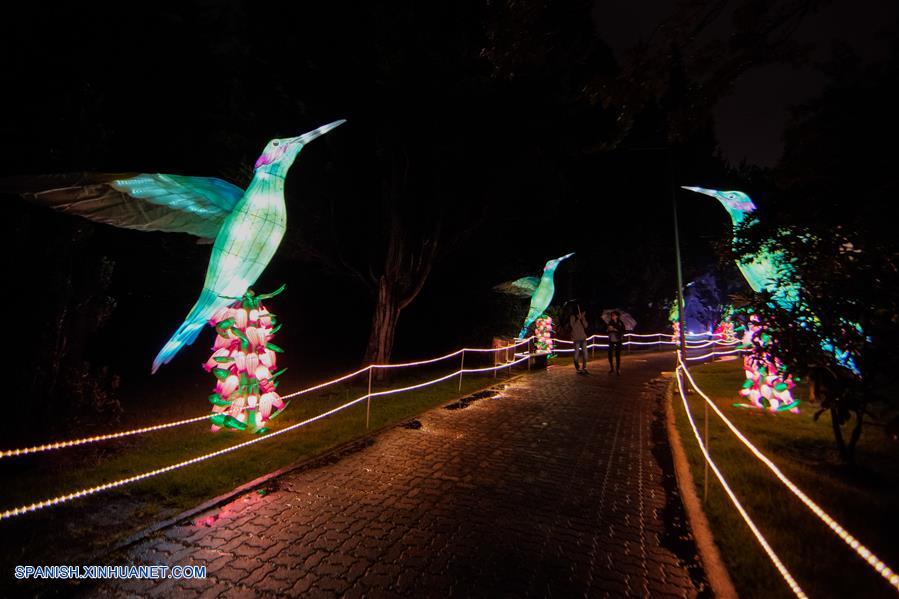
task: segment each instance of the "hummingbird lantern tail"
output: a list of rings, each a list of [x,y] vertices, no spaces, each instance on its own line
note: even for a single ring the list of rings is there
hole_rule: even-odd
[[[198,301],[193,307],[184,321],[155,358],[153,364],[152,373],[156,372],[162,364],[167,364],[184,346],[192,344],[196,339],[208,320],[212,318],[219,309],[228,304],[229,300],[204,289]]]

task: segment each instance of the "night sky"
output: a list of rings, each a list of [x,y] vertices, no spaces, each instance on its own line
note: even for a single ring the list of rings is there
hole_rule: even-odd
[[[781,138],[790,107],[805,102],[820,92],[824,84],[822,65],[836,48],[847,46],[866,63],[884,59],[895,36],[899,3],[881,0],[833,0],[810,12],[796,30],[793,39],[804,47],[806,53],[802,60],[788,64],[765,65],[750,69],[736,81],[731,92],[715,107],[714,114],[717,139],[724,157],[734,165],[743,161],[768,167],[773,166],[781,156],[783,145]],[[596,1],[593,13],[597,32],[611,47],[620,52],[647,38],[665,17],[669,16],[675,3],[664,0],[653,0],[636,3],[624,0]],[[725,9],[710,28],[710,35],[725,37],[732,32],[732,12]]]

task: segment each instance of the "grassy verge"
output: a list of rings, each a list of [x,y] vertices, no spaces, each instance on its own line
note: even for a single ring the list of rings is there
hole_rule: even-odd
[[[113,490],[1,522],[0,546],[3,550],[3,571],[11,571],[12,564],[70,563],[129,536],[162,518],[171,516],[269,472],[316,455],[365,435],[366,403],[362,402],[314,423],[224,455]],[[209,432],[207,422],[201,422],[120,440],[0,461],[0,510],[149,471],[256,438],[249,433]],[[510,371],[501,369],[494,378],[493,373],[464,375],[460,392],[458,377],[424,388],[372,399],[370,431],[401,422],[422,412],[508,378]],[[272,422],[272,433],[366,394],[369,380],[365,374],[317,393],[294,399],[286,411]],[[454,362],[392,373],[389,380],[373,382],[373,391],[417,384],[450,373],[459,366]],[[168,397],[161,411],[166,419],[148,410],[137,424],[144,425],[201,415],[206,409],[194,394],[189,398]],[[134,426],[130,422],[116,430]]]
[[[890,443],[880,429],[869,427],[859,443],[856,468],[842,466],[835,449],[828,415],[816,422],[811,418],[816,408],[805,402],[800,414],[772,414],[732,407],[743,378],[740,361],[728,361],[691,367],[696,383],[710,396],[731,421],[801,489],[891,567],[899,567],[899,521],[894,514],[899,503],[899,447]],[[813,597],[866,597],[895,596],[888,584],[803,505],[754,457],[710,410],[708,424],[710,453],[739,499],[780,558],[806,592]],[[741,597],[789,597],[791,593],[764,553],[710,471],[708,498],[704,506],[714,537]],[[676,423],[686,451],[700,499],[703,495],[703,460],[685,414],[683,404],[675,388],[673,399]],[[704,400],[696,394],[688,394],[688,403],[699,430],[703,432]],[[806,399],[805,389],[800,386],[798,396]]]

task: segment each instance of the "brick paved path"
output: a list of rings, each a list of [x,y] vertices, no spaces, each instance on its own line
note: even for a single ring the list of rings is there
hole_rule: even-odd
[[[693,596],[709,594],[683,515],[672,474],[659,392],[647,383],[671,366],[671,356],[627,356],[621,378],[608,375],[599,361],[589,377],[577,376],[569,365],[512,381],[496,398],[481,399],[460,410],[435,409],[421,416],[422,429],[397,427],[381,434],[372,445],[324,467],[288,474],[275,480],[265,495],[252,492],[215,511],[221,516],[212,526],[178,525],[129,549],[129,558],[136,563],[206,564],[209,576],[205,581],[111,582],[87,591],[90,595],[136,596],[417,596]]]

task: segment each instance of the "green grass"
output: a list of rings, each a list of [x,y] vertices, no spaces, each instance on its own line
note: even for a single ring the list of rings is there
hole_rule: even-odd
[[[811,498],[891,567],[899,567],[899,518],[895,517],[899,501],[899,448],[876,427],[868,427],[859,443],[855,469],[841,464],[835,448],[829,416],[825,414],[817,422],[812,419],[816,407],[804,401],[800,414],[773,414],[733,407],[743,376],[740,361],[710,363],[690,368],[698,385],[710,396],[735,426]],[[803,589],[812,597],[867,597],[894,596],[888,583],[806,508],[778,479],[742,445],[710,409],[708,413],[709,450],[713,459],[751,517]],[[709,495],[704,507],[712,532],[741,597],[788,597],[792,594],[724,493],[713,473],[709,470]],[[687,420],[680,396],[674,388],[673,401],[676,422],[692,471],[700,499],[703,495],[703,466],[701,454]],[[701,434],[703,434],[704,400],[696,393],[688,394],[688,403]],[[797,395],[804,400],[808,395],[801,385]]]
[[[236,451],[113,490],[0,522],[4,567],[19,563],[79,563],[73,560],[110,546],[160,519],[171,516],[265,474],[366,435],[366,404],[362,402],[314,423]],[[0,510],[149,471],[256,438],[251,433],[209,432],[209,422],[201,422],[139,436],[14,459],[0,459]],[[508,378],[509,370],[501,370],[495,379],[492,373],[465,375],[460,393],[458,377],[418,390],[372,399],[370,432],[404,421],[422,412]],[[272,433],[338,406],[367,393],[367,373],[345,383],[293,400],[286,411],[272,422]],[[126,416],[114,430],[198,416],[210,408],[191,391],[190,398],[171,396],[162,401],[158,411]],[[391,379],[373,383],[373,391],[411,385],[441,376],[458,368],[457,361],[392,373]],[[469,368],[481,365],[475,359]],[[516,374],[525,370],[519,365]]]

